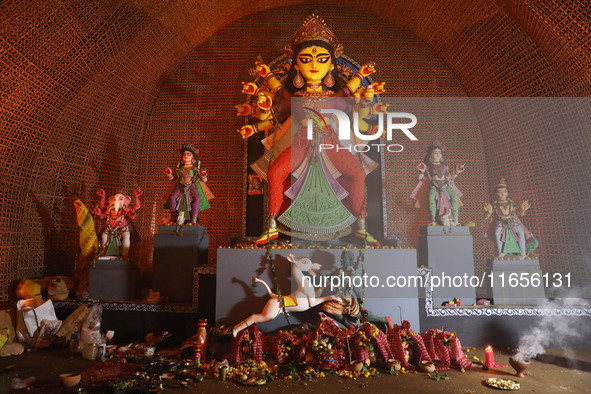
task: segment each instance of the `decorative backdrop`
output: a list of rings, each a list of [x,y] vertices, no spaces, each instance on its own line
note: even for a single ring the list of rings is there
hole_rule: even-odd
[[[169,3],[158,0],[69,2],[50,0],[42,2],[3,1],[0,6],[0,204],[0,301],[9,302],[14,296],[14,284],[18,279],[72,273],[78,239],[72,199],[77,195],[90,206],[96,200],[94,189],[101,186],[110,194],[143,186],[146,190],[138,224],[145,244],[136,253],[145,274],[149,275],[151,235],[162,212],[157,201],[166,183],[160,175],[162,165],[177,162],[176,149],[186,139],[192,139],[202,150],[201,158],[210,171],[211,187],[217,198],[202,217],[212,236],[212,254],[218,244],[226,244],[229,234],[240,234],[244,226],[240,210],[244,189],[244,149],[235,131],[242,120],[234,116],[233,105],[243,100],[239,87],[257,55],[274,60],[303,18],[314,11],[324,17],[344,44],[347,55],[360,61],[375,60],[379,70],[376,79],[387,81],[388,94],[404,96],[588,96],[591,91],[591,26],[587,1],[545,1],[477,0],[462,2],[433,2],[429,0],[408,2],[336,0],[313,5],[297,1],[219,1],[181,0]],[[519,187],[511,189],[514,199],[536,196],[527,225],[538,230],[544,271],[571,273],[579,284],[588,284],[591,277],[591,220],[589,171],[591,136],[583,130],[565,130],[554,135],[525,135],[509,121],[504,130],[491,129],[486,119],[481,119],[472,158],[483,149],[489,189],[501,177],[518,180]],[[403,231],[409,220],[402,216],[388,223],[388,232],[406,234],[412,240],[412,233]],[[394,201],[394,215],[404,211],[406,191],[401,186]],[[402,180],[413,163],[397,163]],[[509,144],[514,148],[508,158],[497,159]],[[453,162],[460,161],[463,151],[453,151]],[[558,141],[563,142],[560,151],[551,148]],[[466,207],[466,220],[472,215]]]

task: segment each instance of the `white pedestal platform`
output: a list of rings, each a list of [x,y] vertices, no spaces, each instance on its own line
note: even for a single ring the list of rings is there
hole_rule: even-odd
[[[474,276],[473,241],[468,226],[425,226],[420,229],[421,233],[419,240],[419,264],[432,269],[432,275],[440,279],[441,286],[433,289],[433,299],[434,305],[440,305],[444,302],[451,301],[456,297],[460,299],[463,305],[470,305],[476,302],[475,288],[464,281],[461,286],[454,286],[453,278]],[[461,282],[457,279],[456,283]]]
[[[520,305],[524,306],[539,305],[543,304],[546,300],[544,289],[544,278],[537,259],[492,259],[488,261],[487,272],[489,276],[489,293],[492,297],[495,305]]]

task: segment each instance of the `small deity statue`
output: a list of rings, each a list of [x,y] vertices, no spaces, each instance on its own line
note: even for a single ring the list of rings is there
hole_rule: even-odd
[[[171,220],[180,224],[184,224],[185,220],[190,220],[194,224],[198,223],[199,219],[199,213],[203,210],[210,208],[209,202],[214,196],[206,185],[207,179],[207,171],[201,167],[201,164],[197,157],[199,150],[194,147],[190,142],[185,142],[180,150],[181,154],[181,161],[178,163],[175,174],[169,167],[165,167],[164,172],[170,181],[173,181],[165,196],[165,209],[170,209],[171,216]]]
[[[419,178],[419,182],[411,194],[411,198],[416,200],[415,208],[422,208],[427,207],[430,219],[430,225],[437,225],[456,226],[460,225],[458,216],[460,208],[463,204],[460,199],[463,195],[455,184],[455,178],[466,169],[464,164],[457,165],[454,172],[450,171],[443,154],[445,149],[439,141],[435,140],[429,145],[425,158],[421,161],[417,167],[420,172]]]
[[[138,217],[136,212],[141,206],[139,198],[143,192],[139,187],[133,191],[135,199],[131,205],[131,197],[119,194],[109,197],[107,206],[106,192],[102,189],[97,190],[97,194],[100,198],[99,204],[91,211],[101,219],[106,219],[106,228],[102,231],[101,238],[101,249],[100,254],[108,256],[121,256],[124,260],[128,257],[131,241],[131,234],[135,231],[133,227],[133,221]]]
[[[260,165],[262,176],[268,180],[269,213],[268,228],[254,243],[263,244],[279,236],[278,221],[294,234],[311,239],[333,239],[348,234],[350,225],[356,223],[354,235],[370,244],[379,245],[378,241],[367,232],[365,220],[366,214],[365,177],[377,164],[356,156],[342,146],[334,129],[330,122],[325,122],[325,127],[314,126],[312,139],[307,138],[307,119],[301,108],[292,108],[292,98],[300,98],[303,108],[313,108],[318,115],[324,107],[338,109],[329,105],[344,105],[327,98],[349,98],[365,108],[358,109],[360,119],[378,109],[372,102],[373,96],[384,92],[384,83],[376,83],[360,89],[363,80],[375,72],[374,63],[366,63],[348,79],[338,71],[337,60],[344,50],[335,35],[320,18],[312,14],[296,32],[291,44],[285,47],[286,56],[293,61],[285,79],[282,83],[265,63],[256,62],[256,73],[266,81],[268,87],[260,87],[254,83],[243,83],[243,92],[253,97],[252,101],[237,106],[239,116],[252,115],[256,123],[243,126],[238,131],[244,139],[261,131],[272,132],[263,142],[268,152],[266,156],[267,163]],[[363,132],[373,132],[372,126],[362,121],[359,128]],[[329,144],[338,148],[319,152],[319,144]],[[292,187],[286,193],[283,183],[293,176]],[[292,201],[288,208],[284,208],[284,195],[288,195]],[[272,153],[273,159],[269,167],[268,158]],[[351,113],[354,108],[347,108]]]
[[[488,222],[488,229],[486,237],[496,242],[498,253],[498,257],[503,257],[508,253],[519,253],[521,258],[525,258],[528,253],[526,241],[531,238],[533,242],[529,247],[532,251],[538,245],[533,236],[523,224],[519,217],[523,217],[531,205],[528,200],[523,201],[519,206],[509,197],[505,179],[501,179],[499,183],[495,188],[496,200],[491,204],[487,203],[484,208]]]

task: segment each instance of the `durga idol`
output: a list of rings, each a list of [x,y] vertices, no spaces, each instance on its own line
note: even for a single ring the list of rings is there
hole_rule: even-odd
[[[346,235],[354,224],[354,235],[369,244],[379,245],[378,241],[366,230],[366,201],[365,178],[367,173],[377,166],[373,161],[345,148],[336,133],[334,120],[324,114],[324,121],[314,123],[311,139],[308,133],[308,111],[318,115],[322,109],[337,109],[351,114],[355,111],[360,112],[360,119],[384,108],[372,103],[374,94],[384,93],[384,83],[375,83],[360,89],[363,80],[375,72],[374,63],[364,65],[348,79],[338,71],[336,59],[342,55],[343,48],[332,31],[316,16],[312,14],[296,32],[290,45],[285,48],[286,56],[292,61],[287,75],[281,82],[266,64],[256,62],[256,73],[266,80],[268,88],[260,87],[253,83],[243,83],[243,93],[251,94],[255,102],[237,106],[238,115],[251,115],[256,119],[255,123],[243,126],[238,131],[244,139],[262,131],[270,134],[263,141],[271,160],[265,175],[268,181],[268,213],[267,230],[256,240],[255,244],[264,244],[279,236],[278,221],[285,226],[292,235],[303,234],[309,239],[326,240]],[[359,127],[362,132],[371,132],[374,128],[362,120]],[[319,151],[320,144],[329,144],[339,148]],[[288,190],[284,190],[284,183],[291,176],[291,184]],[[288,207],[284,207],[284,196],[290,197],[291,201]]]

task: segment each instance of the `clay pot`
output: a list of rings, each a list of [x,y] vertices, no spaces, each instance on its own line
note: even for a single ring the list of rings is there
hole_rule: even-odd
[[[364,364],[363,362],[354,361],[350,364],[351,370],[351,371],[355,372],[359,372],[363,370]]]
[[[522,360],[515,360],[511,357],[509,360],[510,365],[514,368],[516,372],[516,376],[521,378],[525,377],[523,372],[529,367],[530,363]]]
[[[60,381],[64,386],[69,388],[74,386],[78,384],[79,383],[81,379],[81,375],[72,373],[67,373],[59,375],[59,379]]]
[[[431,373],[435,372],[436,369],[434,364],[432,361],[424,360],[420,362],[420,369],[427,373]]]
[[[387,367],[391,369],[393,366],[395,370],[395,371],[399,371],[401,368],[401,364],[399,360],[392,359],[388,359],[387,366]]]

